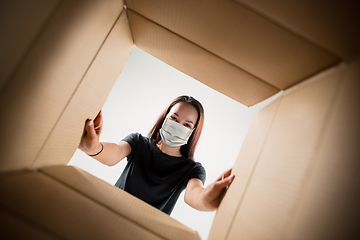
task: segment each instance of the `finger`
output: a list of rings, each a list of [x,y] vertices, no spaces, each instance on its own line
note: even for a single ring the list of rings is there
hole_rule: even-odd
[[[100,111],[97,115],[94,120],[95,123],[98,123],[102,121],[102,112],[100,109]]]
[[[102,112],[100,109],[100,111],[94,120],[94,126],[96,130],[100,129],[102,127],[103,121]]]
[[[232,169],[233,168],[229,169],[223,173],[223,174],[225,178],[231,175]]]
[[[87,135],[91,138],[96,137],[96,133],[94,127],[94,122],[91,120],[87,122],[86,127]]]
[[[230,182],[226,180],[222,180],[222,181],[215,182],[214,185],[214,189],[218,191],[223,189],[226,188],[229,184],[230,186]]]
[[[102,126],[102,122],[101,122],[97,124],[95,122],[94,129],[97,130]]]
[[[216,189],[220,189],[225,188],[225,187],[230,185],[234,178],[234,175],[231,175],[227,177],[222,180],[218,181],[217,180],[214,184],[214,186]]]
[[[102,121],[102,111],[101,109],[95,118],[94,122],[95,121],[97,121],[97,119],[101,119]]]
[[[217,180],[217,181],[222,180],[231,175],[232,168],[230,169],[229,169],[222,174]]]

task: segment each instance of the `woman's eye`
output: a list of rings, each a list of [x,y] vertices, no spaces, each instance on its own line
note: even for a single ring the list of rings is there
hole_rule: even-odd
[[[170,119],[176,121],[177,120],[176,117],[172,116],[171,115]]]
[[[185,127],[190,128],[192,127],[188,124],[184,124]]]

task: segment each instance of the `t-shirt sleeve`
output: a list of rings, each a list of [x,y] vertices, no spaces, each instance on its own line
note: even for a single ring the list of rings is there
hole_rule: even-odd
[[[127,142],[130,146],[131,147],[131,151],[129,155],[127,157],[128,161],[129,160],[135,150],[137,146],[139,141],[140,135],[139,133],[132,133],[128,135],[123,139],[121,140]]]
[[[194,168],[191,172],[189,176],[189,180],[193,178],[195,178],[200,179],[203,183],[204,185],[205,183],[206,177],[206,173],[205,168],[200,164],[202,163],[196,162],[196,164]]]

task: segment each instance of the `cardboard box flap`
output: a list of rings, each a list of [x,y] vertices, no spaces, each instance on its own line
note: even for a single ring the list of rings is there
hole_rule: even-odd
[[[129,29],[120,34],[116,33],[117,43],[112,40],[110,47],[105,41],[123,9],[122,1],[61,1],[56,8],[27,54],[11,80],[2,91],[0,95],[0,110],[4,113],[0,119],[0,124],[5,127],[2,132],[0,149],[3,154],[0,164],[0,171],[32,168],[43,147],[48,150],[47,141],[56,137],[67,141],[63,147],[56,142],[50,146],[51,150],[50,157],[35,166],[39,167],[46,161],[56,160],[56,164],[66,164],[75,150],[86,118],[96,116],[117,77],[130,54],[133,44]],[[51,137],[52,131],[60,127],[57,123],[62,124],[61,132]],[[128,25],[124,10],[123,24]],[[55,151],[59,157],[53,159]],[[102,47],[108,50],[102,54]],[[67,108],[73,108],[76,103],[76,111]],[[109,74],[103,74],[106,68]],[[64,119],[63,113],[69,118]],[[88,69],[94,64],[94,69]],[[100,60],[96,60],[98,53]],[[83,79],[87,82],[82,84]],[[112,48],[112,52],[108,49]]]
[[[58,166],[54,167],[49,167],[40,169],[41,172],[72,189],[86,196],[96,202],[128,219],[129,221],[134,222],[146,229],[155,233],[165,239],[199,239],[197,232],[188,228],[171,217],[139,199],[118,188],[111,185],[95,177],[84,171],[74,167],[66,166]]]
[[[281,27],[276,23],[242,5],[230,0],[221,1],[217,0],[201,1],[178,1],[150,0],[127,0],[125,3],[129,9],[137,13],[211,53],[245,71],[280,89],[286,89],[314,74],[327,68],[340,60],[328,52],[290,31]],[[185,61],[198,64],[189,53]],[[141,31],[144,35],[134,35],[135,44],[138,37],[152,37],[145,35],[145,31]],[[163,49],[158,47],[151,49],[152,54]],[[226,84],[231,89],[230,82]],[[173,63],[163,60],[171,65]],[[212,65],[206,68],[211,69]],[[161,36],[157,36],[158,41]]]
[[[63,184],[38,172],[21,172],[10,177],[2,178],[0,184],[0,190],[2,194],[0,201],[1,206],[9,211],[23,218],[40,226],[57,237],[55,239],[152,239],[163,239],[156,234],[140,226],[135,222],[131,222],[125,217],[120,215],[116,212],[103,206],[77,191],[69,188]],[[2,229],[2,232],[7,235],[17,236],[17,233],[9,233],[7,229]],[[28,236],[29,239],[35,236]]]
[[[108,95],[126,63],[133,49],[133,43],[127,18],[126,12],[123,11],[105,41],[73,95],[68,101],[68,103],[55,125],[34,162],[30,166],[30,168],[39,168],[45,166],[67,164],[78,146],[83,129],[85,119],[90,118],[94,118],[102,107],[106,100]]]
[[[213,222],[209,236],[209,240],[226,239],[232,226],[233,222],[240,207],[248,187],[249,187],[250,181],[255,170],[265,142],[271,128],[278,109],[281,98],[278,98],[265,108],[261,109],[256,115],[249,130],[235,164],[232,169],[232,173],[236,176],[226,194],[226,197],[222,200]]]
[[[280,90],[256,77],[200,47],[173,33],[153,22],[128,9],[129,22],[134,41],[137,46],[163,61],[214,89],[247,106],[251,106],[270,97]]]
[[[234,167],[236,177],[223,201],[216,218],[223,216],[230,209],[235,210],[232,221],[224,226],[219,219],[215,219],[209,239],[262,239],[266,238],[277,239],[354,239],[359,236],[356,225],[359,221],[358,204],[360,200],[359,185],[360,168],[358,158],[359,154],[358,145],[360,141],[360,113],[357,107],[360,103],[359,90],[360,60],[348,65],[342,64],[288,90],[277,101],[277,110],[273,112],[274,103],[258,112],[258,116],[268,113],[267,117],[256,118],[250,130]],[[257,150],[253,153],[250,145],[254,143],[254,139],[259,139]],[[262,120],[267,127],[261,127]],[[272,117],[271,125],[267,124]]]
[[[284,238],[293,239],[307,238],[322,239],[360,239],[360,233],[358,228],[360,221],[360,163],[359,158],[360,152],[359,148],[360,142],[360,94],[360,59],[348,65],[342,66],[339,70],[338,77],[340,80],[335,96],[331,101],[331,109],[326,120],[322,125],[322,132],[311,163],[311,168],[302,189],[301,196],[295,203],[296,207],[291,219],[288,223]],[[322,84],[327,84],[327,79],[325,78]]]

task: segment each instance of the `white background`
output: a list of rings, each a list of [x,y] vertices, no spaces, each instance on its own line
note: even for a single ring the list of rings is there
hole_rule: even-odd
[[[132,132],[138,132],[146,136],[163,110],[170,104],[172,100],[181,95],[191,95],[202,103],[205,113],[205,121],[203,131],[195,153],[195,160],[202,163],[206,170],[207,178],[204,186],[209,185],[225,171],[233,166],[252,121],[257,111],[280,95],[280,93],[265,101],[249,108],[208,87],[164,63],[134,46],[133,52],[116,82],[103,108],[104,126],[100,141],[107,142],[118,142]],[[202,239],[207,239],[215,213],[216,212],[200,212],[186,205],[183,200],[184,191],[180,196],[171,216],[191,228],[199,232]],[[126,164],[126,159],[112,167],[108,167],[98,162],[77,149],[69,164],[80,168],[113,185],[117,180]]]

